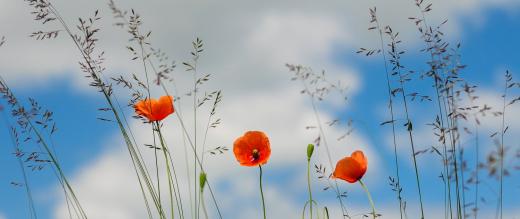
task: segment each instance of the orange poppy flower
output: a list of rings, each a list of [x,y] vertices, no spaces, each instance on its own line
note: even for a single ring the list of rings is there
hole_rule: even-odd
[[[337,162],[335,170],[334,169],[333,177],[337,178],[342,179],[350,183],[354,183],[361,179],[366,172],[367,168],[367,160],[362,151],[359,150],[352,153],[350,157],[346,157],[342,159]]]
[[[161,96],[158,100],[152,99],[147,99],[140,101],[134,105],[135,112],[139,115],[148,119],[150,122],[155,121],[160,121],[162,120],[175,111],[173,105],[173,98],[170,96]]]
[[[269,158],[271,153],[270,144],[269,140],[266,134],[260,131],[248,131],[242,136],[236,139],[234,143],[233,151],[236,158],[240,165],[245,166],[256,166],[265,164]]]

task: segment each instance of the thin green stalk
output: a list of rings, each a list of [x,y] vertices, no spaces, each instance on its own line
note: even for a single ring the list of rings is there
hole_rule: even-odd
[[[178,180],[175,172],[175,168],[173,162],[171,158],[171,155],[165,141],[164,136],[163,137],[161,130],[160,125],[157,121],[156,123],[157,131],[158,132],[165,160],[169,182],[170,190],[170,199],[171,201],[170,206],[172,210],[171,214],[173,219],[173,194],[171,193],[175,193],[175,197],[180,217],[180,218],[184,218],[182,203],[182,199],[181,199]],[[173,178],[174,180],[175,178],[175,183],[174,185]],[[176,186],[177,188],[177,192],[176,190]],[[173,172],[173,177],[172,175]]]
[[[369,191],[368,189],[362,181],[360,178],[359,182],[361,186],[362,186],[366,193],[372,209],[372,214],[374,219],[377,217],[374,203],[371,196]]]
[[[262,175],[263,175],[262,171],[262,167],[263,166],[259,165],[259,180],[261,197],[263,213],[263,218],[266,219],[266,209],[265,205],[263,189],[262,182]]]
[[[156,145],[155,135],[155,131],[152,124],[152,130],[154,153],[154,157],[156,172],[157,190],[158,195],[158,199],[159,203],[162,203],[161,198],[160,181],[159,167],[157,149],[158,151],[158,147]],[[151,110],[151,107],[150,108]]]
[[[196,100],[197,96],[196,94],[197,88],[196,73],[196,69],[193,75],[193,76],[193,78],[194,86],[192,96],[193,94],[193,110],[194,118],[193,116],[194,132],[194,155],[197,156],[197,105]],[[194,191],[195,213],[195,218],[198,219],[199,217],[198,205],[197,198],[198,191],[197,190],[197,162],[194,158],[193,168],[194,166]]]
[[[204,162],[205,153],[205,149],[208,132],[210,127],[210,123],[213,116],[214,115],[213,112],[210,112],[207,122],[204,134],[202,146],[201,153],[201,164],[205,163]],[[214,108],[218,102],[217,102],[219,97],[220,91],[215,98]],[[199,202],[197,210],[198,213],[200,206],[201,208],[201,202],[202,202],[204,201],[200,198],[199,197]],[[200,188],[200,193],[202,193],[202,188]],[[207,210],[206,209],[202,209],[205,211]],[[206,212],[204,213],[208,214]]]
[[[163,152],[167,173],[168,185],[169,194],[170,204],[170,214],[171,218],[174,218],[174,212],[173,201],[174,203],[173,196],[173,189],[172,176],[169,162],[168,157],[166,151],[167,149],[161,136],[160,131],[158,131],[159,136],[161,145],[161,149]],[[153,125],[154,125],[153,129],[155,130],[155,129],[159,130],[160,129],[158,122],[154,122]]]
[[[310,159],[308,159],[307,166],[307,180],[309,196],[309,202],[310,208],[309,206],[310,212],[310,218],[312,219],[313,215],[313,202],[311,186],[310,175]]]

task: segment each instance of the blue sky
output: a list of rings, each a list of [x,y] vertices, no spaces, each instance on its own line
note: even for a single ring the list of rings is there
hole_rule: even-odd
[[[369,58],[355,54],[356,49],[375,42],[364,39],[371,34],[352,31],[363,29],[351,24],[354,19],[341,23],[335,9],[320,6],[315,11],[322,12],[333,11],[330,16],[319,13],[304,14],[310,10],[302,6],[280,14],[277,7],[259,9],[259,19],[244,20],[242,24],[231,17],[242,13],[231,10],[229,28],[220,32],[195,21],[192,27],[174,23],[183,31],[171,32],[159,28],[156,40],[168,51],[172,50],[168,33],[178,34],[181,42],[175,42],[174,58],[181,60],[186,58],[189,44],[193,34],[200,34],[207,43],[209,51],[202,61],[203,71],[216,72],[210,88],[223,88],[225,99],[222,115],[224,124],[209,140],[230,147],[234,139],[243,131],[251,129],[267,130],[272,138],[273,153],[279,150],[281,155],[273,155],[271,166],[266,166],[267,203],[273,217],[298,217],[306,197],[305,182],[301,180],[305,170],[304,145],[312,139],[303,127],[314,121],[306,98],[298,96],[299,86],[291,83],[282,63],[294,61],[318,69],[330,70],[332,77],[351,80],[353,89],[347,108],[331,107],[321,108],[325,118],[341,117],[354,119],[355,134],[346,146],[336,143],[335,156],[345,156],[358,147],[365,149],[374,161],[374,169],[369,169],[366,181],[384,218],[395,216],[397,203],[387,181],[394,171],[389,127],[378,126],[387,119],[386,102],[386,83],[383,76],[384,69],[380,57]],[[112,124],[95,119],[103,116],[97,109],[105,106],[99,94],[85,86],[86,81],[80,77],[76,66],[77,56],[65,55],[64,59],[51,60],[57,64],[43,64],[41,68],[47,73],[38,74],[38,67],[22,66],[20,71],[10,66],[0,69],[20,99],[33,96],[44,108],[52,110],[59,129],[55,137],[58,153],[67,174],[78,188],[80,200],[84,197],[87,207],[99,215],[115,218],[125,218],[125,214],[110,214],[110,211],[129,211],[128,215],[139,218],[133,207],[142,205],[139,200],[115,202],[121,194],[138,192],[138,187],[134,185],[136,191],[117,191],[96,196],[103,191],[118,189],[102,185],[98,191],[95,182],[112,179],[103,177],[113,174],[116,179],[119,173],[110,172],[96,173],[107,165],[118,164],[105,169],[115,170],[125,163],[125,152],[117,128]],[[493,5],[483,3],[480,9],[466,10],[460,5],[461,14],[448,13],[453,35],[449,41],[462,43],[462,62],[468,65],[463,74],[466,79],[481,88],[485,97],[500,98],[499,90],[504,70],[509,68],[518,79],[520,39],[520,16],[518,4]],[[225,218],[260,217],[260,209],[256,187],[256,170],[230,165],[234,161],[229,153],[210,162],[226,163],[214,169],[217,193],[222,199]],[[0,179],[0,218],[27,218],[26,201],[23,188],[12,186],[11,182],[21,182],[21,177],[4,124],[0,128],[0,162],[2,172]],[[51,172],[47,170],[28,173],[34,194],[39,218],[62,218],[59,209],[63,202]],[[427,215],[443,209],[442,184],[437,176],[440,170],[431,163],[439,162],[431,154],[418,158],[427,205]],[[413,39],[417,34],[412,24],[398,23],[396,28],[403,33],[407,52],[404,57],[404,65],[417,70],[426,69],[425,56],[417,52],[423,45]],[[409,218],[416,218],[417,208],[413,170],[409,158],[410,152],[406,143],[399,149],[403,176],[404,197],[409,202]],[[359,185],[342,184],[342,188],[349,192],[347,203],[353,214],[368,211],[368,203]],[[419,139],[429,128],[423,125],[433,120],[431,105],[414,103],[411,108]],[[507,181],[506,210],[512,215],[520,193],[518,173],[514,171]],[[257,47],[245,47],[246,52],[231,46],[234,42],[219,42],[234,34],[238,38],[237,29],[257,21],[258,28],[244,34],[245,42],[253,42]],[[110,73],[132,72],[135,64],[123,65],[115,56],[129,56],[118,50],[109,55],[108,66],[114,66]],[[336,206],[332,193],[320,191],[323,185],[314,178],[313,187],[320,205]],[[7,45],[0,52],[16,50],[15,46],[32,41],[7,34]],[[62,38],[55,42],[58,53],[73,54],[68,39]],[[114,37],[127,37],[123,31],[111,30],[105,33],[107,50],[113,49],[108,45]],[[353,16],[360,27],[368,26],[368,12]],[[414,90],[430,93],[430,85],[426,82],[410,87]],[[512,129],[507,139],[515,149],[519,147],[514,138],[519,129]],[[302,37],[302,28],[307,24],[319,31]],[[144,15],[153,15],[154,8],[161,3],[152,3],[143,9]],[[495,201],[491,197],[489,204],[484,206],[486,212],[494,212]],[[184,13],[199,13],[196,6],[189,5]],[[443,2],[438,16],[442,16],[450,4]],[[420,138],[419,148],[427,148],[429,140]],[[25,16],[26,8],[16,5],[20,13],[16,16]],[[287,41],[270,41],[279,37],[290,36]],[[249,111],[263,113],[245,118]],[[103,201],[96,205],[96,198],[111,197]],[[140,6],[135,1],[121,7]],[[384,8],[380,6],[383,15],[393,14]],[[65,12],[73,22],[75,13]],[[241,63],[242,51],[248,59]],[[236,76],[241,83],[230,83]],[[274,26],[270,33],[262,28]],[[489,148],[490,140],[484,140],[483,144]],[[150,17],[151,21],[162,22],[156,17]],[[121,188],[133,188],[129,182]],[[214,24],[220,28],[227,21]],[[345,6],[357,7],[353,1]],[[519,128],[520,124],[511,124],[512,128]],[[331,130],[331,138],[339,130]],[[495,181],[489,180],[491,187],[495,186]],[[207,16],[204,21],[211,21],[211,16]],[[491,133],[482,133],[484,139]],[[21,26],[22,31],[32,30]],[[109,28],[109,20],[103,27]],[[263,67],[266,63],[275,67]],[[492,193],[483,189],[485,195]],[[186,33],[192,28],[194,33]],[[168,122],[176,122],[172,117]],[[173,124],[170,130],[177,129]],[[153,28],[155,24],[145,26]],[[229,173],[221,170],[227,168]]]

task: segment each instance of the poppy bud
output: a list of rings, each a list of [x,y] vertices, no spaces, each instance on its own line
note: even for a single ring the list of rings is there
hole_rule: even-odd
[[[199,176],[199,182],[201,191],[203,190],[207,181],[207,177],[206,173],[202,172],[201,172]]]
[[[314,145],[312,144],[308,144],[307,149],[307,156],[309,162],[311,158],[314,150]]]

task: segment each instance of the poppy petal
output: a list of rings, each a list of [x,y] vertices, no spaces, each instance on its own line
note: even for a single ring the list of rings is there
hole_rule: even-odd
[[[336,167],[333,173],[333,177],[341,179],[346,181],[350,183],[353,183],[361,179],[366,172],[367,168],[367,161],[362,151],[355,151],[350,157],[346,157],[337,162]]]
[[[135,110],[137,114],[148,119],[150,122],[154,121],[158,121],[162,120],[174,112],[173,102],[173,98],[170,96],[163,96],[158,99],[160,100],[151,99],[147,99],[140,101],[134,105]]]

